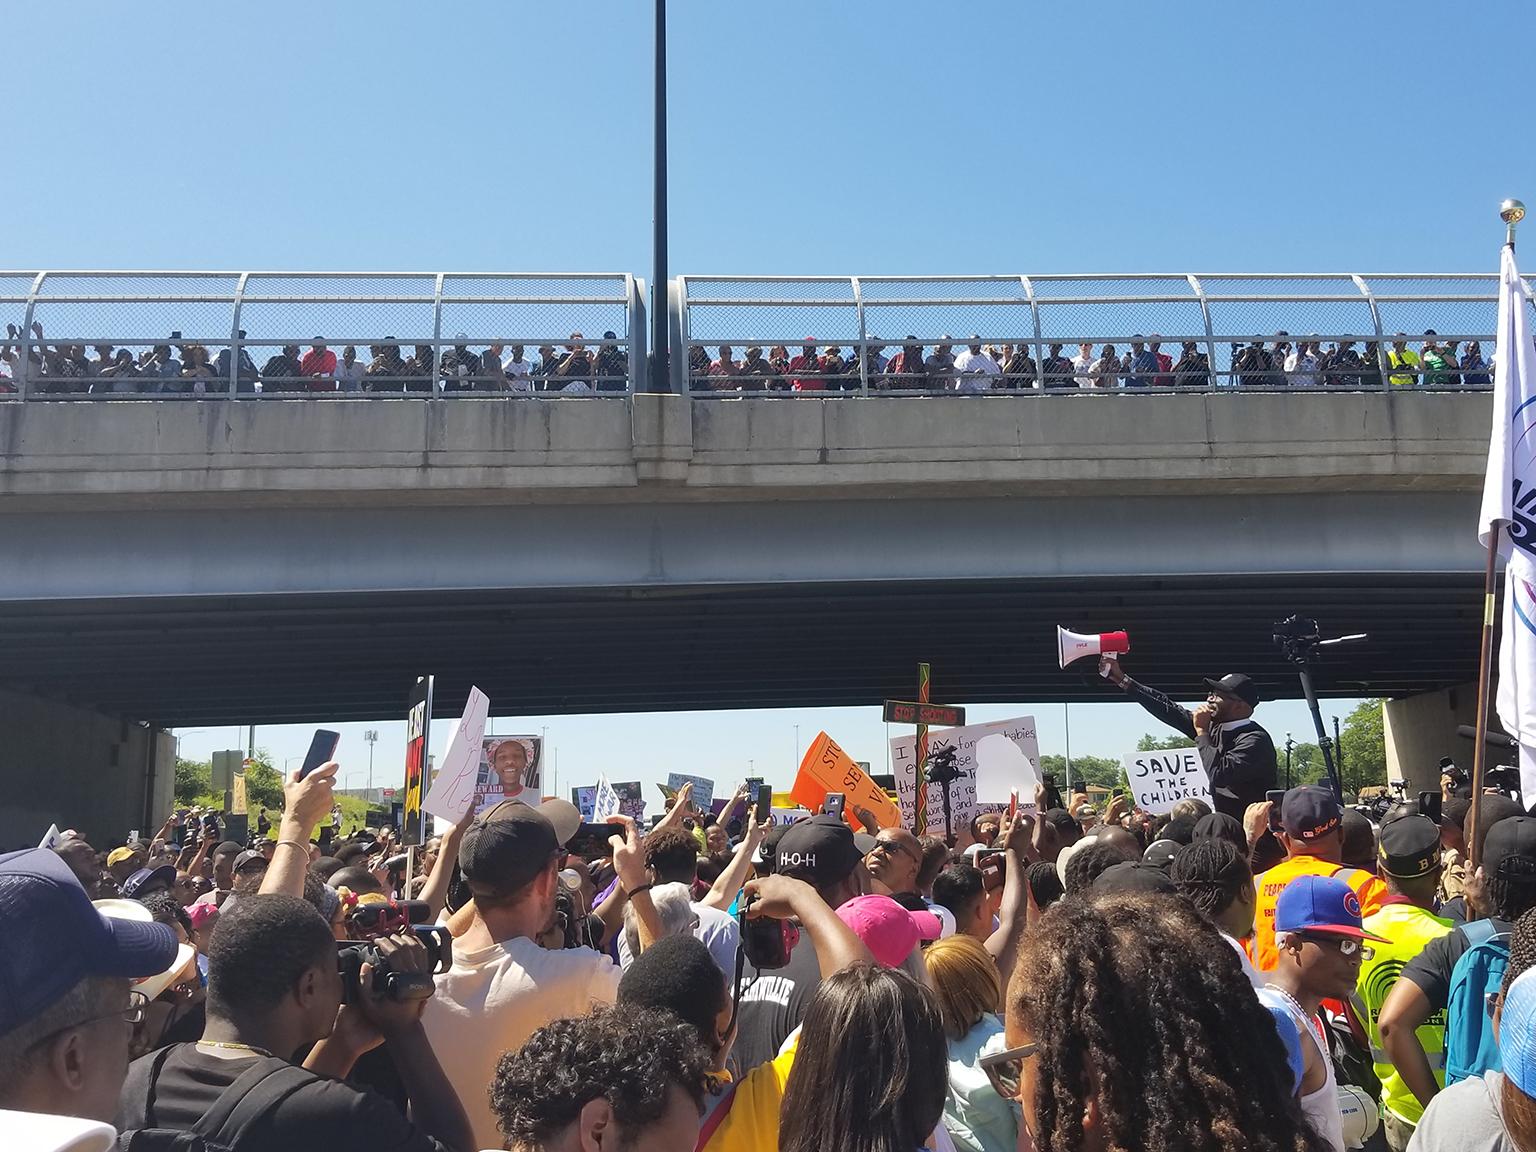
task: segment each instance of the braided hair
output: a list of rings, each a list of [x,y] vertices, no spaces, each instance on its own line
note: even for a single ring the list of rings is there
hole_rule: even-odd
[[[1519,976],[1529,969],[1536,966],[1536,909],[1528,909],[1515,923],[1510,938],[1508,959],[1501,990],[1503,995],[1507,995],[1510,987]]]
[[[1327,1145],[1302,1118],[1279,1034],[1242,972],[1236,955],[1211,924],[1184,901],[1149,895],[1067,899],[1052,908],[1025,938],[1010,988],[1009,1015],[1038,1043],[1033,1136],[1037,1152],[1070,1152],[1084,1146],[1084,1114],[1090,1098],[1097,1106],[1100,1146],[1107,1152],[1176,1148],[1183,1152],[1324,1152]]]

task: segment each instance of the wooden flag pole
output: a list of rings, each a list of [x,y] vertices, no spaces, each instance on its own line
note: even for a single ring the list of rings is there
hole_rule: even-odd
[[[1484,614],[1481,637],[1474,755],[1471,782],[1472,801],[1467,817],[1466,840],[1470,851],[1469,866],[1474,872],[1480,863],[1480,842],[1478,838],[1479,811],[1485,773],[1487,722],[1489,703],[1497,574],[1496,567],[1498,548],[1503,532],[1503,522],[1496,522],[1490,537],[1487,550],[1484,592]]]
[[[1496,560],[1504,529],[1503,521],[1494,521],[1489,539],[1485,571],[1483,628],[1481,638],[1476,726],[1474,737],[1474,756],[1471,785],[1471,800],[1466,829],[1470,867],[1474,872],[1480,863],[1479,810],[1486,769],[1486,738],[1489,708],[1496,584]],[[1514,249],[1516,227],[1526,214],[1524,204],[1517,200],[1505,200],[1500,206],[1500,218],[1506,225],[1506,245]],[[1495,349],[1505,354],[1499,361],[1501,368],[1515,361],[1515,349]],[[1495,399],[1497,404],[1498,389],[1511,386],[1507,378],[1502,384],[1495,378]],[[1511,302],[1523,308],[1524,300]]]
[[[928,725],[920,722],[916,730],[915,757],[915,773],[916,791],[914,801],[914,834],[921,836],[927,832],[927,804],[926,800],[927,764],[929,748]],[[926,663],[919,663],[919,672],[917,702],[921,705],[931,703],[930,666]]]

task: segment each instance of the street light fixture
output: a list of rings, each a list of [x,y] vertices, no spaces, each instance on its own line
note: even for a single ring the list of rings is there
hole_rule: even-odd
[[[363,738],[369,747],[368,780],[368,802],[372,803],[373,785],[373,761],[374,747],[379,738],[378,730],[366,730],[363,734]]]

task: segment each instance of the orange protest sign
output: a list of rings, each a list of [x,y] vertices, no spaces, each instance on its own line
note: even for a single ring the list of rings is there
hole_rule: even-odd
[[[827,793],[842,793],[846,796],[845,816],[851,820],[855,811],[861,808],[869,811],[881,827],[897,827],[900,823],[900,812],[885,791],[877,786],[863,770],[823,731],[811,743],[804,756],[791,794],[798,803],[814,812],[821,809]]]

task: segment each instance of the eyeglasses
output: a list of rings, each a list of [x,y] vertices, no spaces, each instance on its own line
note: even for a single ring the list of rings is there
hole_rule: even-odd
[[[1334,949],[1346,957],[1355,955],[1361,949],[1361,941],[1354,937],[1302,934],[1302,940]]]
[[[980,1061],[980,1067],[986,1074],[994,1090],[1005,1100],[1018,1100],[1021,1091],[1023,1063],[1038,1052],[1038,1044],[1031,1043],[983,1056]]]
[[[131,1025],[136,1025],[144,1021],[149,998],[144,993],[131,989],[128,994],[128,1004],[123,1008],[77,1021],[53,1031],[33,1042],[31,1047],[35,1048],[61,1034],[102,1020],[118,1018]]]

